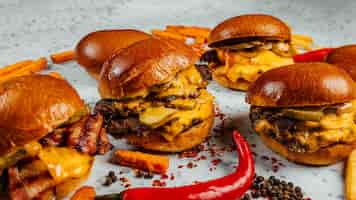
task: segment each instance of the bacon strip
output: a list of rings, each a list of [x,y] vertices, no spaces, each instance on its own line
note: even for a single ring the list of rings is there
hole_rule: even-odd
[[[103,124],[103,116],[99,114],[94,114],[82,120],[74,125],[70,129],[70,133],[67,139],[67,144],[68,146],[76,149],[81,152],[90,154],[91,155],[99,154],[103,154],[111,150],[112,146],[108,140],[106,132],[102,130]]]

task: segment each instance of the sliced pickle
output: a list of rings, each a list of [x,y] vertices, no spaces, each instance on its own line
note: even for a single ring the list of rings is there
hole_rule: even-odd
[[[171,108],[182,110],[190,110],[194,109],[197,103],[194,99],[178,99],[174,100],[167,104],[166,107]]]
[[[283,109],[282,112],[283,115],[291,118],[306,121],[320,121],[323,116],[323,112],[319,111],[310,111],[306,110],[288,109]]]
[[[162,107],[148,107],[145,111],[140,114],[139,120],[146,125],[151,126],[151,127],[161,123],[161,122],[165,121],[172,115],[178,111],[175,109],[168,108]]]
[[[233,45],[226,47],[233,50],[239,50],[251,48],[255,47],[255,45],[250,43],[241,43]]]

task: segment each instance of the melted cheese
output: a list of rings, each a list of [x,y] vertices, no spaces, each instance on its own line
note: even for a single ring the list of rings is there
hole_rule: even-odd
[[[217,75],[225,75],[229,80],[234,82],[241,79],[251,82],[255,80],[258,77],[259,73],[262,73],[271,69],[286,65],[293,64],[293,59],[286,57],[282,57],[272,52],[272,51],[265,50],[256,53],[255,57],[248,58],[242,55],[242,52],[236,52],[234,56],[232,61],[227,61],[225,65],[217,67],[213,72]]]
[[[198,105],[192,110],[182,111],[180,111],[170,116],[170,119],[178,119],[171,123],[166,125],[162,128],[165,130],[161,134],[166,140],[171,141],[188,126],[191,125],[193,119],[197,119],[204,120],[212,116],[213,114],[212,108],[211,106],[213,99],[213,98],[207,91],[203,91],[201,95],[197,100]]]
[[[296,138],[299,143],[308,145],[309,152],[314,152],[321,148],[337,143],[353,143],[356,139],[356,125],[354,121],[354,112],[338,115],[332,114],[328,114],[323,117],[320,122],[314,122],[310,124],[310,121],[305,121],[306,125],[312,125],[314,127],[319,127],[323,128],[319,131],[315,131],[310,133],[300,134],[294,133]],[[268,133],[268,130],[275,130],[274,133],[278,134],[274,126],[266,120],[259,120],[255,127],[255,131],[258,133]]]
[[[148,107],[141,113],[139,113],[139,118],[141,122],[153,128],[157,128],[163,125],[163,130],[160,134],[168,140],[170,141],[174,139],[174,137],[184,130],[188,126],[191,124],[193,119],[199,119],[203,120],[206,119],[212,115],[212,110],[211,106],[213,98],[207,91],[203,90],[198,98],[190,101],[194,101],[197,105],[193,109],[189,110],[183,110],[168,108],[162,106],[156,107]],[[172,123],[167,124],[170,120]]]
[[[54,180],[58,183],[60,183],[71,178],[79,178],[85,176],[89,171],[93,162],[93,158],[88,155],[85,155],[78,152],[76,150],[64,147],[46,147],[41,150],[39,154],[39,158],[47,167],[50,174]]]
[[[205,84],[203,80],[200,75],[200,74],[194,66],[192,66],[187,69],[182,71],[178,73],[177,77],[170,82],[170,87],[165,90],[161,91],[158,95],[158,97],[163,97],[172,95],[179,96],[188,96],[193,93],[200,87],[201,87]]]
[[[144,124],[149,126],[153,128],[157,128],[171,119],[170,117],[175,113],[179,111],[178,110],[169,108],[165,108],[164,106],[161,106],[157,107],[150,107],[146,108],[143,112],[139,114],[139,120]]]

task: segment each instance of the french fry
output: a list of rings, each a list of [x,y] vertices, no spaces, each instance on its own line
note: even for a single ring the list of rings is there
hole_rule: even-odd
[[[65,78],[58,72],[52,71],[54,72],[51,72],[47,75],[60,79],[65,80]]]
[[[82,187],[76,191],[74,195],[71,198],[71,200],[94,200],[96,195],[96,192],[94,188],[90,186],[84,186]]]
[[[302,48],[308,51],[313,50],[312,46],[313,42],[313,39],[311,37],[302,35],[292,35],[292,39],[291,43],[295,46],[299,48]]]
[[[19,68],[15,70],[10,73],[3,75],[5,76],[0,76],[0,83],[6,82],[7,81],[16,77],[27,75],[34,73],[39,72],[45,69],[47,69],[48,65],[46,58],[41,58],[37,60],[30,64]]]
[[[6,66],[1,68],[0,71],[0,76],[2,76],[10,73],[16,70],[17,70],[22,67],[32,64],[34,62],[31,60],[25,60],[23,61],[17,62],[17,63]]]
[[[207,39],[208,38],[200,37],[196,37],[195,40],[196,45],[197,44],[201,44],[201,45],[206,43]]]
[[[193,50],[194,51],[200,56],[204,53],[204,49],[202,45],[200,44],[191,44],[193,45],[189,45]]]
[[[353,150],[351,154],[349,156],[345,166],[346,166],[345,171],[346,172],[345,175],[346,175],[345,180],[345,194],[346,200],[356,200],[356,150]]]
[[[131,167],[148,171],[162,174],[166,173],[169,167],[169,158],[165,156],[154,155],[145,153],[131,151],[123,150],[117,150],[114,154],[112,160],[115,163],[125,166]]]
[[[301,40],[311,43],[313,43],[313,38],[309,36],[298,34],[294,34],[293,33],[292,38],[299,40]]]
[[[74,50],[67,50],[69,51],[65,51],[57,53],[51,54],[50,57],[53,63],[58,64],[74,60],[75,58],[75,54]]]
[[[209,28],[193,26],[172,25],[171,25],[166,26],[167,30],[171,30],[172,31],[177,32],[185,36],[192,37],[197,37],[208,38],[209,34],[211,30]]]
[[[178,33],[165,31],[160,30],[156,29],[152,30],[151,31],[152,35],[159,37],[173,39],[183,41],[185,42],[186,40],[185,36],[182,35]]]

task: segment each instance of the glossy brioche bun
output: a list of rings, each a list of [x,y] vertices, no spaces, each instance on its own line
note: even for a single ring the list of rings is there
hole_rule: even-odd
[[[273,151],[281,155],[291,161],[302,164],[313,165],[329,165],[345,159],[351,152],[356,147],[356,143],[352,144],[336,144],[329,147],[322,148],[316,152],[310,153],[301,153],[293,152],[289,151],[286,147],[276,141],[267,135],[262,133],[258,133],[263,143]]]
[[[77,112],[83,109],[85,105],[74,88],[65,80],[59,79],[46,75],[30,75],[17,78],[6,82],[0,85],[0,132],[1,136],[0,145],[0,155],[7,153],[17,147],[21,147],[25,144],[39,139],[45,136],[54,129],[66,121]]]
[[[121,29],[116,30],[106,30],[98,31],[90,33],[82,38],[77,45],[75,49],[76,57],[77,62],[92,76],[96,79],[98,79],[100,74],[101,69],[104,62],[109,58],[116,52],[121,49],[126,47],[138,41],[150,38],[150,35],[141,31],[128,29]]]
[[[99,91],[102,98],[114,99],[123,97],[134,94],[158,84],[164,83],[175,77],[178,72],[191,66],[198,60],[198,57],[193,50],[180,41],[154,38],[151,38],[146,40],[140,41],[120,51],[108,60],[104,65],[100,76],[99,87]]]
[[[347,102],[356,99],[356,90],[354,81],[351,78],[345,71],[333,65],[325,63],[299,63],[295,64],[270,70],[264,73],[253,83],[250,86],[247,93],[246,100],[249,104],[256,106],[271,107],[289,107],[316,106]]]
[[[202,143],[208,137],[209,133],[214,121],[214,115],[201,123],[176,136],[172,142],[169,142],[157,133],[157,134],[152,133],[145,136],[138,136],[135,134],[130,134],[125,136],[128,140],[129,143],[143,148],[147,150],[157,151],[162,152],[180,152],[191,149],[196,146]],[[211,104],[211,108],[213,111],[213,104]]]
[[[333,50],[328,54],[327,59],[326,59],[328,63],[333,64],[346,70],[353,79],[355,82],[356,80],[356,45],[348,45],[346,46],[340,47]]]
[[[233,44],[244,41],[254,39],[262,39],[284,41],[291,41],[291,31],[287,24],[275,17],[269,15],[259,14],[251,14],[249,15],[243,15],[230,18],[217,25],[211,32],[209,36],[208,41],[209,47],[219,47],[224,46],[227,44]]]

